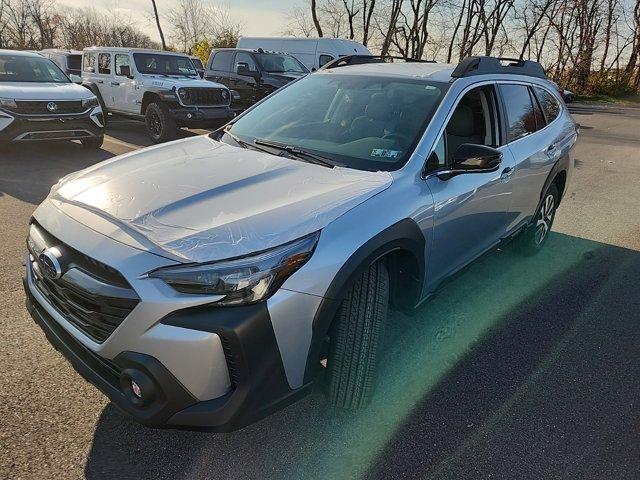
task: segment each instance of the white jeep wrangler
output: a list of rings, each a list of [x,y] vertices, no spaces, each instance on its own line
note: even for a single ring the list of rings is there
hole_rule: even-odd
[[[201,79],[188,55],[170,52],[112,47],[92,47],[83,50],[82,73],[83,85],[93,91],[99,100],[104,112],[144,120],[149,136],[157,143],[175,139],[178,128],[218,128],[236,115],[231,108],[231,92],[224,85]]]

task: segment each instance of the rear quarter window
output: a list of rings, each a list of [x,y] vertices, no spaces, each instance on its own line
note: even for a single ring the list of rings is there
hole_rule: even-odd
[[[546,90],[540,87],[534,87],[535,92],[538,99],[549,124],[558,117],[560,113],[561,107],[558,101],[555,96]]]
[[[83,71],[86,72],[91,73],[95,73],[96,55],[92,53],[85,53],[83,56]]]
[[[215,53],[212,59],[210,67],[211,70],[230,72],[231,68],[232,59],[234,55],[234,51],[221,51]]]

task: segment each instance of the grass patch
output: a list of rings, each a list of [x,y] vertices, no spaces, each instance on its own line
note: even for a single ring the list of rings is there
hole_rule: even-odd
[[[625,103],[640,104],[640,95],[634,95],[622,97],[613,97],[605,95],[576,95],[576,101],[580,102],[593,103],[606,104]]]

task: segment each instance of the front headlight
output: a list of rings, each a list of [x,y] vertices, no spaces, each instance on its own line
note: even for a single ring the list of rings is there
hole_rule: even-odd
[[[149,277],[161,279],[180,293],[207,295],[223,295],[224,297],[213,304],[222,306],[243,305],[257,303],[271,296],[290,276],[307,262],[313,253],[319,237],[319,231],[300,239],[272,249],[251,256],[205,264],[162,268],[149,273]]]
[[[4,99],[0,98],[0,107],[3,107],[13,109],[17,108],[17,105],[15,100],[11,99]]]
[[[99,104],[99,102],[96,96],[90,98],[82,100],[82,107],[85,108],[97,107]]]

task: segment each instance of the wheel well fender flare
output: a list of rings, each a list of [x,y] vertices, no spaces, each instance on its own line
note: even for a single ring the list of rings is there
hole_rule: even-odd
[[[546,179],[540,194],[539,202],[535,211],[537,212],[541,205],[545,193],[548,189],[551,184],[554,183],[559,176],[563,175],[566,180],[566,173],[570,165],[570,159],[568,154],[563,156],[556,161]],[[564,192],[559,187],[559,192],[558,205],[562,199]]]
[[[99,100],[102,105],[104,105],[104,101],[97,84],[96,84],[92,82],[83,82],[81,85],[91,91]]]
[[[324,340],[329,331],[333,320],[341,304],[344,295],[366,268],[381,259],[398,252],[402,252],[409,255],[412,259],[416,284],[414,291],[413,305],[417,304],[421,293],[424,279],[425,261],[425,237],[415,221],[408,218],[400,221],[383,230],[363,244],[347,259],[333,279],[327,290],[313,319],[311,344],[308,352],[305,373],[305,383],[309,382],[316,376]]]
[[[144,92],[142,101],[141,110],[141,114],[144,115],[149,104],[160,101],[172,104],[178,102],[178,97],[175,91],[168,89],[157,88],[153,89],[148,89]]]

